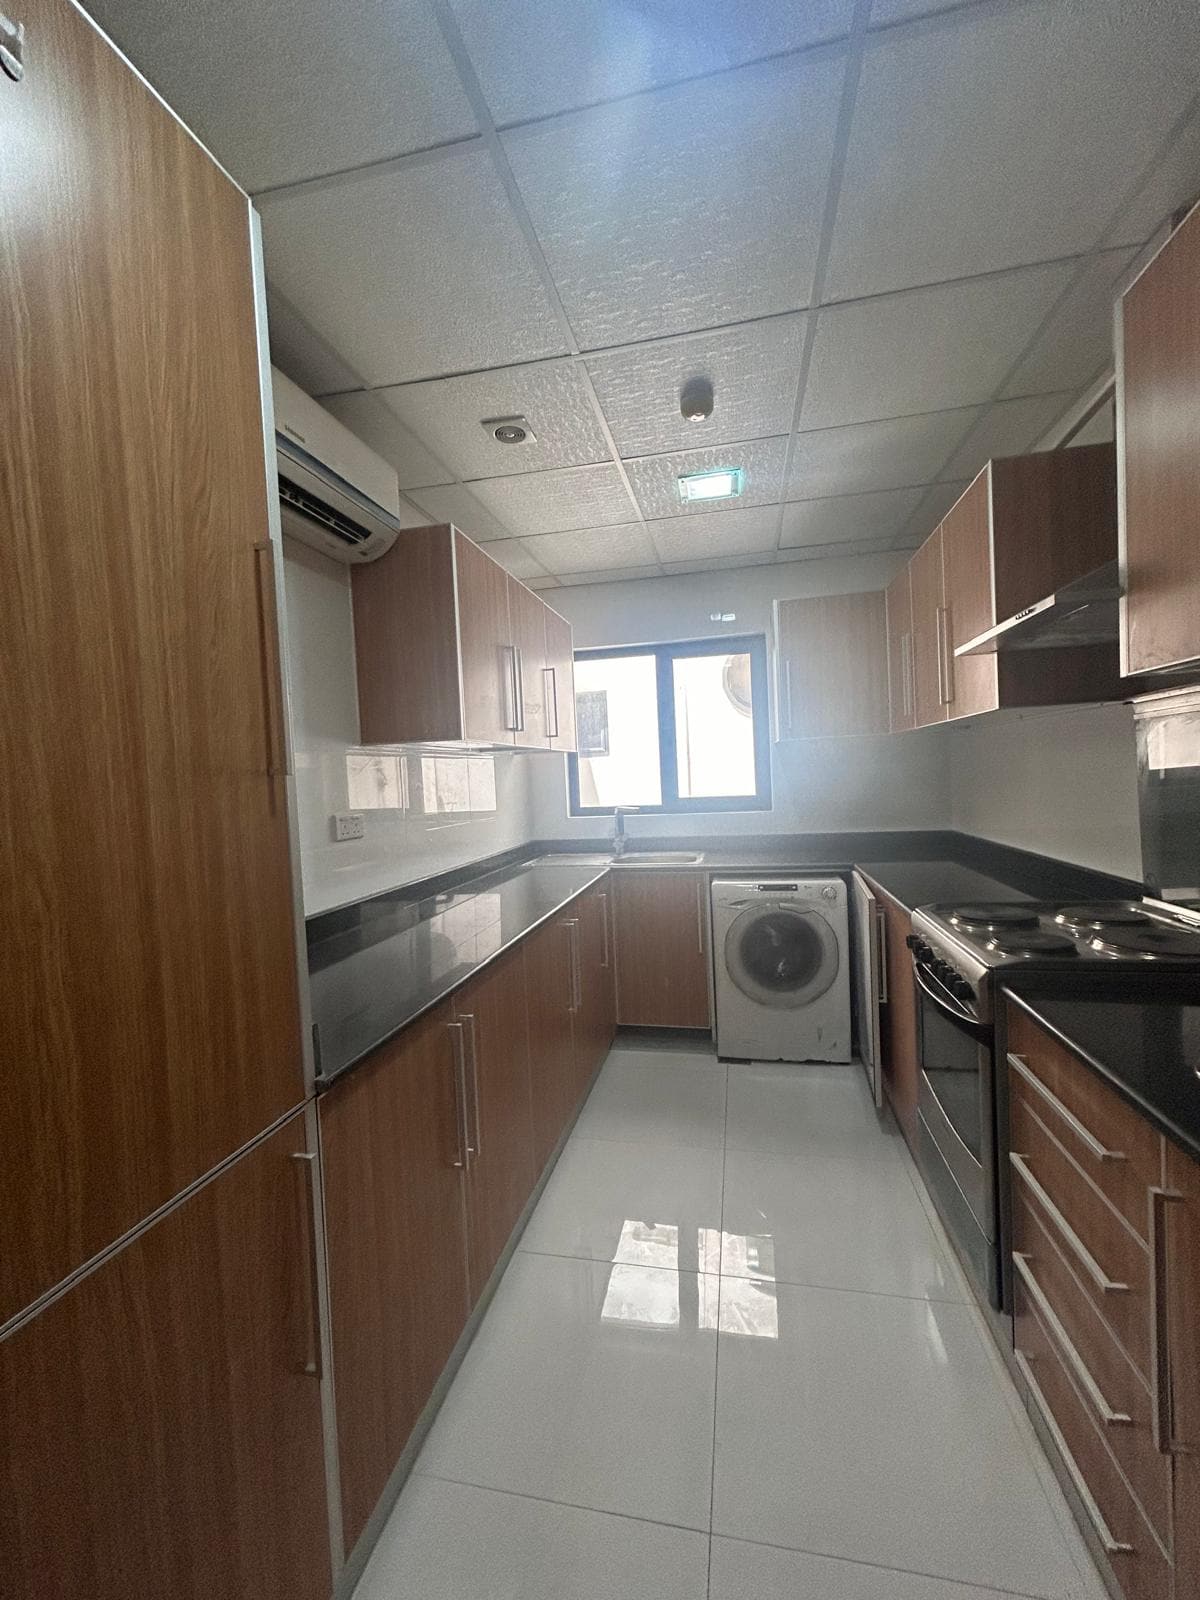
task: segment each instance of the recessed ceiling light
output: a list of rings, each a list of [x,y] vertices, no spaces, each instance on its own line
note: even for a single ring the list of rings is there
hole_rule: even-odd
[[[678,482],[681,499],[685,502],[708,501],[738,497],[743,491],[744,473],[742,468],[719,469],[680,476]]]
[[[509,416],[495,418],[483,419],[481,426],[499,443],[507,445],[515,445],[527,442],[536,442],[537,437],[525,416]]]

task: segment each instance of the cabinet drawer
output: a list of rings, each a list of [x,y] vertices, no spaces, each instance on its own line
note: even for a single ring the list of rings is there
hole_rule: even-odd
[[[1011,1006],[1008,1013],[1009,1066],[1014,1088],[1031,1101],[1038,1114],[1080,1166],[1141,1237],[1146,1239],[1148,1224],[1147,1189],[1161,1181],[1161,1137],[1094,1074],[1018,1009]]]
[[[1092,1301],[1148,1382],[1150,1371],[1149,1338],[1149,1257],[1146,1249],[1071,1161],[1030,1105],[1015,1095],[1010,1108],[1012,1184],[1015,1198],[1027,1198],[1068,1260]]]
[[[1167,1600],[1171,1593],[1171,1565],[1139,1511],[1104,1442],[1091,1423],[1085,1406],[1056,1351],[1051,1338],[1018,1282],[1016,1293],[1015,1344],[1018,1362],[1036,1407],[1042,1414],[1064,1458],[1089,1517],[1128,1600]]]
[[[1049,1231],[1050,1226],[1021,1194],[1016,1196],[1014,1211],[1015,1278],[1027,1300],[1037,1305],[1040,1294],[1049,1305],[1048,1313],[1039,1306],[1044,1327],[1064,1363],[1073,1371],[1076,1385],[1148,1520],[1166,1547],[1170,1539],[1171,1472],[1169,1459],[1154,1448],[1149,1388],[1119,1346]]]

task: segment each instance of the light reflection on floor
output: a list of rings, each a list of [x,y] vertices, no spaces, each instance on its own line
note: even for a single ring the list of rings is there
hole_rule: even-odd
[[[713,1228],[699,1228],[696,1312],[698,1328],[757,1338],[779,1339],[778,1306],[774,1281],[774,1250],[772,1236],[723,1234]],[[624,1220],[601,1311],[601,1319],[651,1329],[673,1329],[681,1326],[681,1279],[679,1269],[679,1226],[628,1219]]]

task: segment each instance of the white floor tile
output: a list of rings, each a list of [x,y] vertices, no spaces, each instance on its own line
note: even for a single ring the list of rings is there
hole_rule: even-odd
[[[708,1552],[707,1535],[417,1476],[409,1481],[356,1591],[356,1600],[705,1600]]]
[[[615,1050],[601,1072],[574,1129],[579,1137],[627,1142],[648,1140],[657,1142],[720,1149],[724,1141],[726,1069],[710,1055],[642,1050]]]
[[[896,1126],[876,1112],[862,1069],[857,1063],[842,1065],[729,1064],[726,1146],[790,1156],[818,1151],[827,1155],[848,1150],[862,1150],[899,1159]]]
[[[709,1600],[1011,1600],[1002,1591],[822,1557],[721,1538],[713,1538]]]
[[[725,1159],[722,1273],[739,1276],[762,1276],[786,1282],[946,1300],[963,1300],[966,1289],[939,1247],[905,1168],[877,1141],[789,1157],[731,1148]]]
[[[719,1534],[1061,1600],[1072,1594],[1076,1574],[1035,1471],[1006,1407],[968,1306],[763,1283],[747,1317],[747,1283],[723,1278],[718,1389],[713,1527]]]
[[[577,1135],[568,1142],[521,1240],[521,1250],[605,1261],[713,1272],[719,1270],[722,1179],[722,1150],[667,1144],[589,1139]]]
[[[701,1275],[517,1253],[418,1459],[417,1470],[449,1479],[699,1529],[709,1526],[716,1344],[712,1303],[716,1280]]]

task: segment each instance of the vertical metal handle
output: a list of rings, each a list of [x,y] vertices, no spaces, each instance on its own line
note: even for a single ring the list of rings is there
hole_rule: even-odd
[[[610,963],[609,897],[607,891],[599,891],[597,897],[602,903],[603,954],[601,964],[602,969],[608,970]]]
[[[888,1004],[888,979],[886,917],[882,907],[876,905],[875,924],[879,970],[878,1004]]]
[[[480,1113],[476,1019],[475,1014],[468,1013],[459,1015],[459,1022],[465,1025],[465,1038],[469,1041],[471,1096],[473,1136],[469,1128],[467,1135],[467,1152],[468,1158],[479,1156],[481,1148]]]
[[[949,705],[951,696],[947,680],[945,641],[947,636],[946,623],[946,607],[938,606],[935,613],[938,690],[938,705]]]
[[[579,923],[578,918],[564,919],[563,926],[568,930],[569,950],[569,1011],[573,1014],[578,1011],[580,1002],[579,987],[579,972],[577,938]]]
[[[303,1311],[306,1343],[301,1369],[307,1375],[322,1378],[321,1344],[316,1276],[317,1270],[316,1252],[317,1248],[316,1205],[314,1193],[318,1157],[313,1151],[292,1152],[291,1160],[296,1164],[295,1170],[300,1174],[303,1194],[302,1203],[307,1260],[304,1275],[304,1304]]]
[[[456,1157],[452,1163],[454,1167],[465,1170],[468,1166],[469,1148],[467,1128],[464,1047],[464,1029],[462,1023],[457,1021],[445,1024],[451,1036],[453,1052],[453,1075],[455,1106],[456,1140]]]
[[[786,709],[786,726],[789,736],[793,731],[793,700],[792,677],[792,663],[789,657],[784,659],[784,674]]]
[[[255,545],[257,595],[267,748],[267,774],[273,779],[290,774],[282,699],[282,673],[279,643],[278,614],[275,581],[274,550],[268,540]]]
[[[524,697],[525,692],[523,670],[523,653],[519,647],[514,647],[514,655],[516,690],[516,703],[517,727],[515,731],[524,732],[526,728]]]
[[[504,727],[507,731],[516,732],[520,731],[520,719],[518,713],[517,651],[515,645],[507,644],[500,647],[507,659],[505,675],[505,696],[506,702]]]
[[[698,952],[702,957],[705,953],[704,883],[703,878],[697,877],[696,884],[697,927]]]
[[[913,682],[913,641],[911,631],[901,635],[901,664],[904,716],[915,717],[915,702]]]
[[[1170,1456],[1175,1450],[1170,1353],[1168,1330],[1168,1268],[1166,1246],[1165,1209],[1168,1204],[1178,1202],[1182,1197],[1176,1192],[1152,1186],[1149,1190],[1149,1242],[1152,1275],[1150,1313],[1152,1436],[1155,1450]]]
[[[549,691],[546,696],[545,709],[545,718],[547,726],[547,736],[552,739],[560,736],[560,729],[557,690],[557,675],[556,670],[552,665],[543,669],[543,678],[549,677]],[[550,712],[552,708],[553,714],[553,721],[551,726]]]
[[[20,82],[24,75],[25,28],[23,23],[13,21],[0,12],[0,69],[15,82]]]

